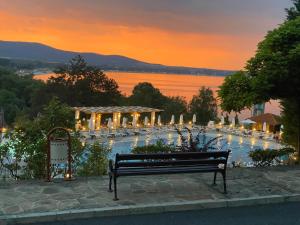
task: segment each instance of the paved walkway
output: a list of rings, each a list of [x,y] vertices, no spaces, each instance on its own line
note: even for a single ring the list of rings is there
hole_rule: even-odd
[[[245,198],[250,198],[263,196],[280,195],[285,196],[293,194],[300,194],[300,167],[297,166],[293,167],[255,168],[236,168],[228,170],[228,195],[222,194],[222,180],[220,175],[218,175],[217,186],[211,186],[213,174],[184,174],[155,176],[133,177],[122,177],[118,179],[118,184],[119,201],[113,201],[113,194],[107,191],[108,177],[81,178],[70,182],[58,181],[49,183],[42,181],[6,181],[0,180],[0,216],[14,215],[27,213],[46,212],[54,212],[73,209],[106,208],[125,206],[134,206],[152,204],[172,203],[173,202],[180,203],[203,200],[215,200]]]

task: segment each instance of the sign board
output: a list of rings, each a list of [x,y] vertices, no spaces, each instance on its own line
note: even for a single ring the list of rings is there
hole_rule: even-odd
[[[51,181],[51,173],[52,175],[51,168],[56,164],[67,163],[68,167],[67,171],[65,174],[65,180],[73,180],[72,173],[72,169],[71,162],[72,164],[71,147],[71,137],[69,132],[67,129],[60,127],[56,127],[51,130],[47,135],[47,181]],[[57,131],[60,131],[60,134],[65,132],[65,137],[61,138],[59,138],[53,134]]]
[[[68,161],[68,141],[66,140],[50,140],[50,163],[52,164],[67,163]]]

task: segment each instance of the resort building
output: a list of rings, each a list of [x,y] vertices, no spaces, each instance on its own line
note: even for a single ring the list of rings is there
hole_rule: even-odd
[[[265,103],[260,103],[262,104],[257,104],[253,105],[251,115],[252,113],[253,118],[255,116],[258,116],[264,114],[265,110]]]
[[[259,131],[263,131],[273,133],[279,132],[280,130],[281,125],[280,118],[279,116],[269,113],[264,113],[266,114],[262,114],[249,118],[249,120],[256,122],[253,126],[252,128],[254,128]]]
[[[109,106],[105,107],[99,106],[101,107],[74,107],[76,124],[76,130],[87,130],[92,131],[99,130],[104,127],[110,129],[114,129],[122,127],[126,128],[127,126],[135,128],[140,126],[139,119],[142,113],[149,114],[150,118],[149,122],[145,123],[142,123],[143,126],[147,126],[152,127],[155,125],[156,113],[160,112],[163,110],[153,108],[138,106]],[[148,121],[148,116],[144,116],[144,121]]]

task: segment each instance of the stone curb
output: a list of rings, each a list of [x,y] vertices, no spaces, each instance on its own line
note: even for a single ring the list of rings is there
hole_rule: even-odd
[[[54,212],[31,213],[5,216],[0,216],[0,225],[21,224],[19,223],[25,224],[55,221],[63,221],[75,219],[83,219],[99,217],[116,216],[132,215],[156,213],[170,212],[194,210],[231,207],[248,206],[258,205],[300,201],[300,194],[295,194],[291,195],[275,195],[244,198],[225,199],[215,200],[206,200],[190,201],[169,203],[128,206],[122,206],[102,208],[80,209],[69,210]]]

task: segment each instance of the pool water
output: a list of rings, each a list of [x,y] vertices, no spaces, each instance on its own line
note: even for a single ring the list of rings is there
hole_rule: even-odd
[[[204,142],[206,142],[217,136],[223,136],[216,143],[216,147],[220,149],[225,150],[230,149],[232,152],[229,158],[229,162],[236,162],[247,163],[251,162],[251,158],[248,157],[250,150],[271,148],[272,149],[278,149],[282,146],[278,143],[271,141],[254,138],[236,136],[229,134],[225,134],[214,132],[208,132],[205,136]],[[137,146],[142,146],[151,144],[155,144],[158,140],[163,139],[164,143],[169,144],[180,145],[181,141],[180,136],[175,132],[159,132],[145,135],[132,136],[109,139],[106,143],[112,150],[109,158],[114,158],[116,153],[130,153],[133,148]],[[188,137],[188,134],[184,132],[184,137]],[[201,143],[203,143],[203,137],[200,137]],[[193,132],[194,137],[198,134]]]

